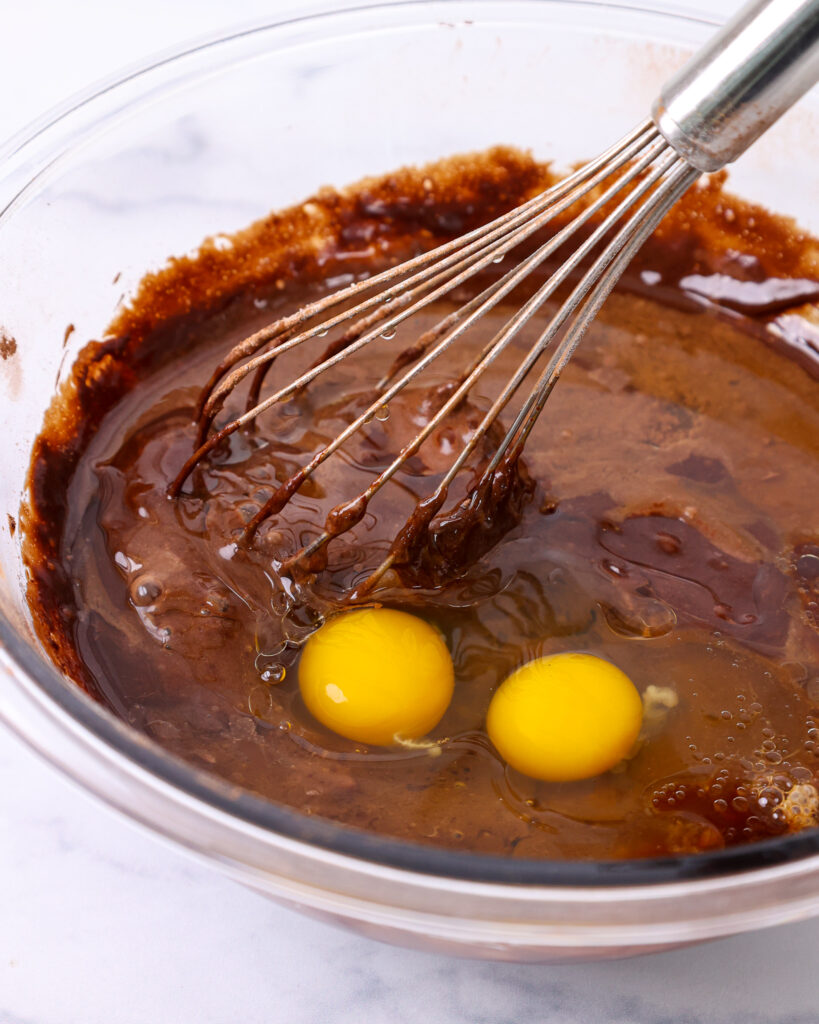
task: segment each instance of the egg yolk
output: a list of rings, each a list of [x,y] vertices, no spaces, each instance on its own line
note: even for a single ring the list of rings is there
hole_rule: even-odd
[[[530,777],[548,781],[567,781],[585,779],[609,770],[629,753],[640,731],[643,711],[641,697],[631,680],[614,665],[598,657],[579,653],[564,653],[533,660],[512,673],[495,692],[489,707],[486,726],[490,739],[509,765]]]
[[[437,724],[449,705],[454,688],[454,670],[447,646],[438,630],[420,618],[398,610],[372,608],[343,613],[327,621],[306,643],[298,667],[300,691],[306,706],[316,719],[339,735],[359,742],[377,745],[389,745],[400,739],[416,739],[425,735]]]

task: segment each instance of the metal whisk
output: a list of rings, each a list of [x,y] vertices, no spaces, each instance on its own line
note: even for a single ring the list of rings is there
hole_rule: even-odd
[[[171,485],[170,494],[177,497],[192,469],[230,435],[364,347],[393,337],[398,326],[497,261],[576,204],[577,214],[536,249],[399,353],[376,387],[374,401],[330,443],[277,488],[248,523],[243,537],[250,542],[262,521],[279,512],[316,469],[538,267],[588,224],[584,239],[470,362],[429,421],[362,493],[333,508],[320,535],[288,559],[285,569],[312,555],[362,519],[371,499],[421,446],[558,288],[585,270],[538,337],[434,491],[418,508],[413,527],[427,527],[444,504],[450,484],[544,355],[549,356],[481,476],[477,488],[490,487],[498,468],[517,459],[546,401],[585,332],[632,257],[670,209],[702,172],[715,171],[738,157],[819,78],[819,0],[752,0],[714,39],[665,85],[654,105],[651,117],[598,157],[533,199],[475,230],[375,276],[357,282],[267,326],[238,344],[215,370],[200,399],[196,449]],[[262,400],[261,389],[266,372],[279,356],[336,328],[342,333],[306,372]],[[247,410],[217,430],[214,422],[231,391],[252,373]],[[408,521],[389,554],[355,594],[365,594],[396,561],[407,539]]]

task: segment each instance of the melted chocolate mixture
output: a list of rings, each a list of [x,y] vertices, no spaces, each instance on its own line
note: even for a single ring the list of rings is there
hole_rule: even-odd
[[[104,342],[89,344],[50,412],[33,454],[30,503],[23,520],[32,615],[57,664],[129,723],[186,760],[275,801],[379,833],[451,847],[538,858],[636,857],[713,848],[814,825],[819,819],[819,519],[819,420],[812,302],[819,296],[817,246],[787,223],[723,195],[718,177],[694,190],[664,223],[605,307],[552,396],[511,479],[512,500],[485,500],[466,534],[452,509],[493,448],[491,437],[422,539],[373,597],[427,617],[444,631],[456,666],[456,692],[433,751],[368,748],[337,737],[309,718],[297,687],[299,645],[381,559],[418,500],[431,493],[543,323],[543,314],[370,506],[361,523],[331,543],[326,571],[281,574],[282,561],[319,532],[331,507],[362,490],[430,416],[442,392],[544,275],[487,318],[418,385],[397,398],[244,546],[241,531],[278,486],[369,403],[373,384],[417,334],[486,284],[487,276],[430,310],[223,444],[190,478],[176,501],[166,491],[193,448],[198,392],[225,351],[244,336],[333,287],[462,232],[523,200],[552,180],[548,169],[513,151],[498,151],[402,173],[310,200],[149,277]],[[646,696],[646,726],[635,756],[605,776],[571,785],[538,783],[506,768],[482,731],[490,696],[512,669],[541,654],[570,650],[597,653],[621,667]],[[308,354],[277,362],[265,387],[276,388],[322,352],[320,341]],[[226,413],[240,409],[245,393],[231,398]]]

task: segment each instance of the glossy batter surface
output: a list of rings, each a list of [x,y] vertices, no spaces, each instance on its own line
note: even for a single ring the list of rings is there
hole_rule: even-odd
[[[457,578],[441,586],[430,559],[388,577],[376,600],[420,615],[443,631],[455,665],[455,695],[427,750],[371,748],[335,736],[312,719],[297,693],[299,646],[387,551],[397,528],[435,485],[538,330],[535,323],[382,493],[358,526],[332,543],[326,572],[282,575],[281,561],[318,533],[330,508],[364,488],[426,420],[444,388],[508,317],[518,301],[492,312],[456,351],[373,421],[244,546],[242,528],[278,484],[365,408],[374,382],[413,337],[408,328],[259,420],[255,429],[235,434],[189,479],[179,500],[169,500],[166,489],[194,445],[192,414],[201,387],[230,345],[334,283],[450,235],[524,197],[549,176],[521,155],[500,151],[464,164],[446,164],[322,197],[238,238],[231,253],[209,250],[151,282],[109,340],[89,350],[33,454],[31,507],[25,524],[33,611],[58,663],[127,721],[188,761],[273,800],[383,834],[450,847],[536,858],[620,858],[709,849],[810,826],[819,818],[817,723],[819,719],[819,414],[808,303],[816,297],[815,248],[804,238],[781,267],[772,252],[791,228],[769,220],[765,237],[753,234],[762,212],[726,204],[716,184],[695,197],[652,243],[607,305],[556,389],[526,449],[515,517],[502,541],[477,558],[462,559]],[[488,702],[504,678],[528,660],[562,650],[596,653],[622,668],[644,696],[647,714],[638,747],[617,769],[582,783],[538,783],[505,766],[483,731]],[[277,363],[265,387],[271,389],[321,354],[321,343],[307,354]],[[306,217],[321,220],[325,247],[300,248]],[[444,302],[411,322],[415,333],[454,307]],[[265,250],[277,268],[266,276],[253,272]],[[235,276],[217,287],[220,260]],[[476,282],[453,299],[464,302],[481,284]],[[189,288],[185,304],[177,307],[180,281]]]

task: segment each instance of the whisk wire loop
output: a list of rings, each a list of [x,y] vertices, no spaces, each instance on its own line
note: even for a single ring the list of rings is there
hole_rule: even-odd
[[[479,294],[461,311],[469,313],[448,331],[440,342],[398,380],[377,398],[328,445],[317,453],[309,463],[296,474],[299,486],[329,457],[374,416],[378,409],[390,401],[484,315],[523,281],[533,269],[540,265],[601,209],[625,184],[637,178],[663,148],[663,142],[655,141],[641,160],[635,162],[623,177],[604,191],[598,199],[509,273]],[[565,263],[514,315],[508,323],[489,343],[463,374],[458,386],[423,428],[359,497],[366,503],[384,486],[463,399],[477,380],[572,271],[572,267]],[[625,209],[634,203],[653,182],[652,177],[646,185],[640,187],[617,208],[577,251],[582,255],[591,251]],[[283,484],[259,510],[247,526],[249,534],[273,512],[284,493],[293,487],[295,480],[291,478]],[[468,449],[446,477],[446,486],[486,431],[478,428]],[[333,536],[333,531],[325,530],[302,554],[313,553]]]
[[[508,430],[482,475],[482,480],[489,480],[503,459],[511,451],[521,452],[528,436],[561,374],[587,329],[634,254],[686,189],[695,181],[700,174],[671,151],[638,191],[645,193],[659,180],[665,177],[660,187],[640,210],[640,218],[632,218],[616,235],[590,268],[532,347],[513,377],[498,397],[437,487],[436,493],[443,494],[477,445],[526,378],[537,361],[572,315],[579,311]],[[391,550],[386,559],[355,589],[356,600],[366,596],[395,562],[395,552]],[[306,548],[287,561],[292,564],[314,552],[330,539],[325,531]],[[638,197],[628,197],[604,223],[609,227]],[[601,237],[605,232],[602,224],[595,234]],[[578,249],[574,266],[583,259]]]
[[[641,199],[667,171],[675,159],[673,154],[665,157],[655,170],[612,211],[576,251],[571,260],[563,263],[492,339],[462,378],[458,386],[416,435],[398,454],[389,466],[378,475],[358,499],[365,505],[395,474],[467,395],[476,382],[532,317],[616,223],[624,213]],[[438,486],[438,492],[447,488],[507,404],[585,292],[576,291],[566,302],[531,349],[510,382],[492,406]],[[661,142],[655,142],[642,159],[634,164],[623,178],[609,188],[580,216],[519,265],[504,293],[510,291],[536,266],[552,253],[614,196],[624,184],[638,177],[664,147]],[[420,363],[377,400],[314,458],[298,475],[303,480],[370,418],[380,405],[398,393],[422,368]],[[335,535],[332,529],[326,529],[289,561],[293,562],[316,552]],[[601,272],[603,258],[611,260],[617,251],[619,235],[605,252],[582,284],[587,291],[594,272]],[[264,505],[248,526],[253,529],[271,513]],[[498,451],[490,465],[493,471],[506,449],[505,443]],[[457,335],[458,329],[439,344],[440,350],[451,343]],[[492,306],[488,303],[474,314],[475,319]],[[431,362],[437,353],[432,351],[425,362]],[[470,324],[466,321],[458,330],[465,330]]]
[[[197,411],[198,426],[197,447],[169,488],[170,496],[177,496],[193,468],[229,435],[249,423],[276,403],[286,400],[343,359],[397,327],[416,312],[445,295],[502,256],[568,208],[659,137],[651,121],[646,121],[598,158],[519,207],[461,237],[363,281],[356,282],[264,328],[239,343],[219,365],[203,391]],[[224,401],[249,374],[315,337],[322,337],[339,326],[380,305],[384,317],[393,312],[395,299],[382,291],[294,336],[295,329],[336,305],[370,289],[387,285],[412,270],[417,272],[401,281],[401,298],[405,304],[413,296],[412,286],[425,284],[434,289],[421,300],[397,313],[359,337],[351,330],[351,343],[310,369],[208,437],[207,433]],[[259,349],[273,341],[277,345],[256,356]],[[243,358],[248,361],[233,369]]]
[[[193,469],[234,432],[254,422],[264,411],[302,391],[317,378],[378,339],[390,341],[398,327],[500,260],[557,219],[557,229],[516,264],[400,350],[374,388],[365,409],[303,466],[276,487],[245,526],[242,539],[249,543],[264,520],[278,513],[316,470],[492,310],[509,297],[525,280],[580,232],[582,239],[471,359],[458,378],[440,390],[441,402],[424,424],[362,492],[332,509],[321,532],[282,564],[286,573],[361,520],[371,500],[464,400],[480,378],[561,287],[581,275],[472,432],[424,505],[428,525],[443,505],[449,487],[545,354],[552,353],[482,472],[478,486],[489,481],[504,459],[517,459],[541,411],[580,340],[633,255],[699,173],[672,149],[650,120],[646,121],[601,155],[550,188],[489,223],[367,279],[356,282],[256,332],[235,346],[216,368],[199,401],[197,445],[168,490],[177,497]],[[338,328],[342,332],[306,370],[262,399],[261,388],[267,372],[279,357]],[[401,538],[410,525],[408,519],[385,560],[353,591],[353,600],[367,595],[398,558]],[[228,397],[252,373],[246,409],[216,429],[215,420]],[[321,319],[341,304],[343,308]]]

